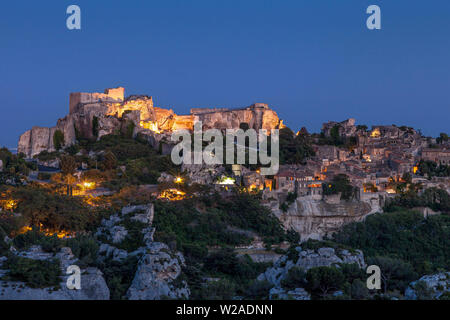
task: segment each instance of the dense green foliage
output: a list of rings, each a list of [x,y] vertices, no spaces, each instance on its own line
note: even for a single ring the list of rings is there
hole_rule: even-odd
[[[436,142],[437,144],[441,144],[446,142],[450,139],[449,138],[448,134],[444,133],[440,133],[439,137],[436,138]]]
[[[81,198],[71,197],[53,193],[46,189],[40,188],[23,187],[13,188],[14,197],[17,201],[17,206],[16,211],[21,213],[23,224],[31,226],[38,226],[42,223],[42,227],[57,231],[63,230],[78,231],[86,230],[93,226],[92,224],[98,222],[97,216],[92,213],[92,209],[87,206]]]
[[[324,132],[321,132],[316,142],[320,145],[331,145],[345,148],[350,150],[354,148],[357,144],[357,138],[354,136],[349,137],[341,136],[340,132],[341,124],[336,124],[330,129],[329,136],[326,136]],[[367,129],[367,126],[362,126],[357,129],[362,130]]]
[[[202,246],[207,245],[236,245],[249,243],[251,234],[242,230],[250,230],[256,233],[268,241],[281,242],[286,236],[277,218],[265,207],[261,205],[256,196],[244,193],[238,193],[230,198],[224,199],[217,195],[200,199],[188,199],[176,202],[156,201],[154,224],[156,228],[155,236],[163,242],[169,243],[175,241],[179,247],[194,244]],[[200,206],[204,212],[199,211]]]
[[[233,249],[224,247],[216,251],[213,251],[202,259],[192,259],[192,257],[188,257],[187,262],[187,267],[183,270],[191,292],[191,299],[231,299],[238,295],[244,296],[248,298],[253,298],[266,296],[269,288],[267,284],[262,284],[255,281],[256,277],[267,268],[270,264],[253,262],[248,256],[237,256]],[[205,283],[204,278],[206,277],[216,279],[209,282]]]
[[[431,178],[434,177],[449,177],[450,175],[450,166],[443,164],[437,164],[436,162],[425,160],[420,160],[419,164],[418,165],[418,169],[417,174]]]
[[[144,246],[144,241],[143,239],[144,235],[142,231],[147,225],[143,222],[132,220],[129,216],[125,216],[119,225],[125,227],[128,233],[124,240],[119,244],[115,245],[120,249],[127,250],[125,251],[131,252],[136,250],[140,247]]]
[[[417,274],[411,264],[400,259],[390,257],[377,256],[373,257],[369,257],[366,262],[370,265],[375,265],[379,266],[382,271],[381,273],[382,287],[385,293],[389,291],[394,291],[403,292],[411,281],[415,280],[418,278]]]
[[[130,286],[135,274],[137,267],[138,261],[138,257],[134,256],[131,256],[123,261],[113,261],[112,258],[107,259],[104,261],[97,264],[97,267],[101,270],[103,274],[108,287],[110,290],[110,298],[113,300],[118,300],[125,299],[125,295],[127,291]]]
[[[331,182],[322,184],[323,194],[326,195],[331,195],[341,193],[341,199],[348,200],[354,197],[356,193],[356,188],[352,186],[349,179],[347,175],[343,174],[339,174],[334,176]]]
[[[54,132],[53,139],[53,143],[56,150],[60,150],[65,143],[64,139],[64,135],[62,131],[61,130],[57,130]]]
[[[99,133],[99,120],[97,116],[94,116],[92,122],[92,133],[94,137],[97,137]]]
[[[61,272],[59,262],[58,260],[36,260],[10,255],[8,259],[4,264],[3,268],[10,270],[3,278],[3,280],[10,281],[19,281],[23,282],[28,286],[32,288],[42,288],[51,287],[58,289],[60,285],[60,278]]]
[[[393,199],[386,202],[384,210],[390,212],[398,210],[402,208],[407,208],[409,209],[417,207],[428,207],[434,210],[443,212],[448,213],[450,212],[450,195],[444,190],[433,187],[426,189],[423,193],[419,195],[416,190],[410,190],[406,192],[401,193]]]
[[[312,147],[311,140],[307,133],[303,133],[296,135],[292,132],[292,130],[286,127],[280,130],[279,134],[280,164],[305,164],[307,159],[315,155],[315,153]]]
[[[450,270],[450,252],[448,249],[450,246],[450,217],[446,215],[431,216],[425,219],[422,215],[416,212],[408,211],[395,211],[397,212],[384,213],[373,215],[366,218],[364,222],[354,223],[344,226],[342,230],[332,236],[334,241],[363,250],[366,257],[384,256],[403,260],[411,264],[419,275],[429,274],[440,269]]]
[[[324,297],[330,293],[334,291],[339,290],[343,285],[345,281],[344,275],[338,268],[334,267],[329,267],[323,266],[323,267],[310,268],[306,274],[306,289],[310,292],[315,296],[319,296]]]
[[[90,266],[95,264],[99,248],[99,245],[95,238],[89,235],[77,235],[76,237],[63,240],[62,242],[64,246],[71,248],[72,253],[79,259],[77,263],[80,267]]]
[[[267,208],[263,207],[258,200],[257,196],[237,193],[227,200],[217,195],[200,199],[190,199],[174,202],[157,201],[155,208],[154,226],[156,227],[155,240],[167,243],[174,249],[181,250],[186,259],[187,265],[184,271],[194,299],[216,299],[223,298],[230,299],[234,296],[241,295],[252,297],[261,296],[263,284],[251,282],[269,265],[262,263],[255,263],[245,256],[238,257],[234,251],[226,246],[235,246],[249,243],[255,233],[262,237],[268,242],[281,242],[289,237],[281,227],[279,222]],[[205,285],[202,279],[205,277],[221,278],[219,282],[211,282]],[[223,248],[218,250],[212,249],[218,246]]]
[[[0,173],[0,175],[10,174],[11,175],[20,174],[27,175],[30,170],[35,170],[37,165],[31,162],[26,162],[23,154],[16,155],[11,153],[7,148],[0,148],[0,159],[3,163],[3,172]],[[0,184],[1,184],[3,179],[0,179]]]

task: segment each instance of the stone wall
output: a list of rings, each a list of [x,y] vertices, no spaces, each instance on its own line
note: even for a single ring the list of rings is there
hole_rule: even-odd
[[[117,87],[119,88],[107,89],[106,88],[105,93],[88,93],[80,92],[70,93],[69,102],[69,113],[71,114],[79,112],[79,106],[85,104],[92,104],[104,102],[122,102],[124,99],[124,87]]]

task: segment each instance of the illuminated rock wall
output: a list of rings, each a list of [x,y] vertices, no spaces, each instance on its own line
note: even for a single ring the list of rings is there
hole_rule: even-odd
[[[124,98],[124,87],[107,89],[102,93],[88,93],[78,92],[70,94],[69,103],[69,113],[65,118],[59,119],[57,125],[51,128],[34,127],[21,135],[18,145],[18,151],[24,153],[27,157],[31,157],[45,150],[54,152],[53,139],[55,131],[59,130],[64,134],[65,146],[68,146],[76,142],[76,136],[86,139],[97,139],[104,135],[111,134],[121,128],[123,122],[132,121],[138,126],[134,133],[140,132],[144,134],[157,133],[169,133],[180,129],[193,130],[195,121],[202,121],[204,129],[216,128],[221,129],[238,129],[244,123],[255,130],[264,129],[269,130],[283,127],[282,123],[275,112],[269,108],[267,104],[258,103],[245,108],[234,109],[220,108],[193,108],[190,115],[177,115],[170,109],[155,107],[151,96],[139,95]],[[99,127],[94,130],[94,119]]]

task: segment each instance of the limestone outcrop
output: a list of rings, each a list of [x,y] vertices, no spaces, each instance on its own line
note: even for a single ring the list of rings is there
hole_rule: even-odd
[[[127,293],[128,300],[158,300],[163,298],[178,299],[188,299],[190,294],[187,284],[184,280],[179,279],[181,272],[181,266],[184,265],[184,257],[179,253],[173,254],[167,245],[157,242],[153,242],[146,248],[146,252],[140,259],[136,273],[131,285]]]
[[[56,126],[50,128],[34,127],[20,136],[18,144],[18,152],[24,153],[29,158],[34,156],[45,150],[51,152],[55,150],[53,138],[56,131],[60,130],[64,137],[63,148],[72,145],[80,138],[93,140],[120,131],[132,121],[135,126],[134,135],[140,134],[145,136],[149,143],[156,148],[160,148],[160,142],[164,140],[170,141],[164,133],[170,133],[177,130],[193,130],[194,121],[202,121],[204,128],[233,129],[238,129],[244,122],[249,128],[270,130],[283,127],[282,121],[278,117],[276,113],[265,104],[258,103],[245,108],[233,109],[214,109],[202,108],[192,109],[189,115],[176,115],[172,109],[155,107],[151,96],[141,95],[135,95],[125,98],[123,86],[117,88],[107,89],[102,93],[90,93],[78,92],[70,94],[69,103],[69,114],[65,117],[58,120]],[[171,148],[166,148],[165,153],[170,152]]]
[[[440,299],[444,295],[450,298],[450,272],[444,272],[436,274],[430,275],[426,275],[422,277],[418,280],[410,283],[405,292],[405,299],[410,300],[429,300]]]
[[[176,299],[189,298],[190,292],[186,282],[181,277],[182,267],[185,263],[183,255],[178,252],[174,252],[165,244],[153,241],[153,237],[154,229],[151,225],[153,221],[154,211],[153,203],[148,205],[130,206],[122,208],[121,212],[113,215],[108,218],[103,220],[101,226],[97,232],[97,237],[103,241],[100,246],[99,251],[98,261],[101,262],[109,258],[116,262],[120,262],[132,256],[138,257],[137,269],[132,282],[125,296],[131,300],[156,300],[166,298]],[[142,244],[137,248],[127,251],[121,248],[122,243],[127,240],[129,231],[123,224],[129,225],[135,224],[134,228],[139,227],[142,234]]]
[[[241,124],[246,123],[248,127],[256,130],[263,129],[270,131],[272,129],[284,127],[281,120],[280,120],[275,112],[269,108],[267,104],[257,103],[245,108],[231,109],[221,108],[223,109],[202,109],[204,108],[191,109],[191,113],[194,117],[194,122],[201,121],[204,129],[209,129],[213,128],[220,129],[239,129]]]
[[[371,214],[382,211],[378,201],[370,199],[366,201],[352,200],[354,201],[346,201],[337,199],[323,199],[312,196],[306,196],[298,197],[288,208],[284,213],[280,208],[281,199],[276,199],[277,193],[271,192],[264,197],[271,199],[267,204],[278,218],[287,230],[292,229],[296,231],[300,234],[302,240],[313,239],[320,240],[326,235],[330,235],[338,230],[344,225],[349,223],[362,221],[365,217]]]

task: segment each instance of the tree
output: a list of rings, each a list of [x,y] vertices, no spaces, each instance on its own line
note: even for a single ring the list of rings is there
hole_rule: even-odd
[[[283,279],[281,283],[283,287],[287,289],[292,290],[296,288],[303,288],[306,284],[306,274],[302,268],[295,266],[289,270],[289,271],[285,279]]]
[[[336,124],[336,125],[332,127],[330,131],[330,135],[332,142],[335,146],[339,146],[339,145],[343,144],[342,138],[340,134],[340,125]]]
[[[357,125],[357,130],[361,131],[366,132],[368,128],[367,125]]]
[[[92,133],[94,137],[98,137],[99,131],[99,122],[98,117],[94,116],[92,122]]]
[[[369,296],[369,291],[368,291],[366,283],[365,283],[359,279],[355,279],[352,283],[350,288],[351,294],[351,298],[354,299],[360,300],[365,299]]]
[[[65,155],[61,157],[61,171],[64,176],[65,176],[67,185],[67,195],[72,195],[72,191],[71,184],[74,183],[74,179],[73,175],[75,172],[77,168],[77,164],[74,157],[67,155]]]
[[[62,131],[60,130],[56,130],[53,136],[53,143],[56,150],[60,150],[65,143],[64,139],[64,135]]]
[[[340,289],[343,285],[345,280],[344,276],[340,270],[335,267],[322,266],[309,269],[306,275],[307,283],[306,287],[312,294],[317,295],[323,298],[332,292]]]
[[[110,151],[109,151],[105,154],[103,163],[104,165],[106,170],[111,170],[116,168],[117,166],[117,159],[114,154]]]
[[[356,192],[356,188],[351,185],[350,181],[348,176],[344,174],[339,174],[334,176],[331,182],[322,184],[322,186],[324,195],[328,195],[341,193],[341,198],[347,200],[348,200],[354,197]]]
[[[441,144],[448,141],[449,139],[448,135],[445,133],[440,133],[440,135],[437,139],[436,137],[436,142],[439,144]]]
[[[413,267],[408,263],[402,260],[384,256],[376,256],[368,259],[368,265],[376,265],[380,267],[381,271],[381,278],[383,285],[384,293],[386,294],[388,290],[395,290],[404,291],[408,284],[412,281],[417,278],[417,274],[414,271]]]
[[[311,144],[310,137],[307,133],[306,129],[302,131],[296,136],[290,128],[286,127],[279,131],[280,155],[280,164],[304,164],[306,159],[310,157],[316,155],[314,151]]]

